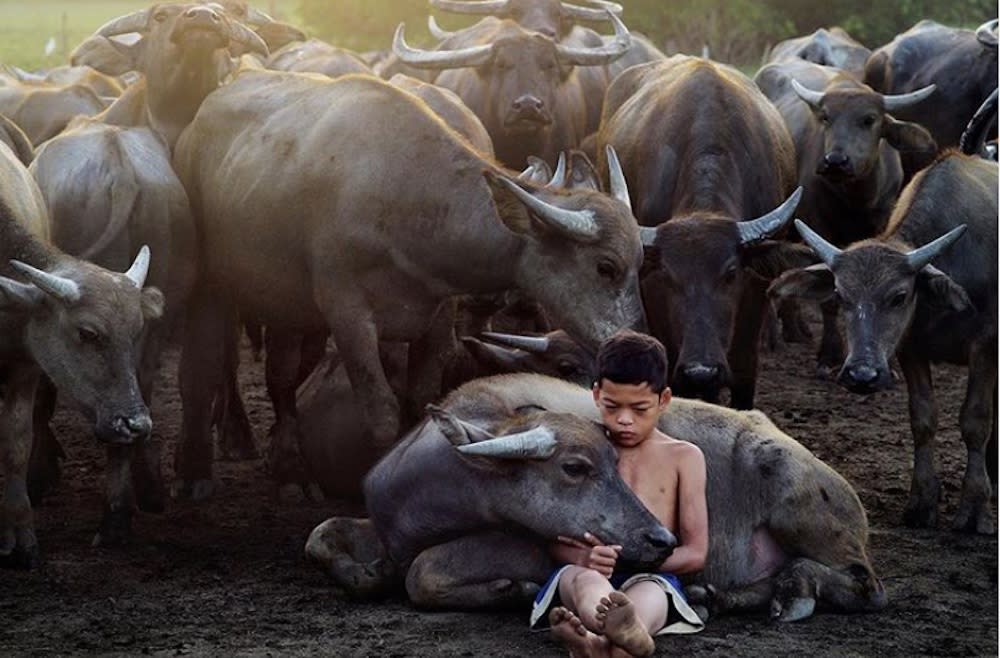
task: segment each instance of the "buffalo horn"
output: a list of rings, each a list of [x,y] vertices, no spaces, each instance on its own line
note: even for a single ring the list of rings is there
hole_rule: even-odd
[[[653,247],[655,242],[657,231],[655,227],[641,226],[639,228],[640,237],[643,247],[649,248]]]
[[[274,21],[272,17],[265,13],[251,6],[247,6],[246,22],[250,25],[257,27],[273,23]]]
[[[11,265],[26,277],[29,281],[42,290],[59,300],[68,303],[75,302],[80,299],[81,294],[78,284],[71,279],[48,273],[20,261],[10,260]]]
[[[607,144],[606,152],[608,163],[610,188],[611,196],[617,199],[626,205],[631,213],[631,203],[628,189],[620,161],[613,146]]]
[[[430,51],[411,48],[405,41],[404,34],[405,24],[401,23],[397,28],[393,42],[393,51],[403,62],[416,68],[435,69],[447,69],[478,66],[486,62],[492,56],[493,46],[489,44],[471,47],[458,50]]]
[[[468,0],[464,1],[456,0],[430,0],[430,5],[435,8],[453,13],[472,14],[480,14],[501,15],[506,13],[509,5],[508,0]]]
[[[524,336],[493,332],[484,332],[480,335],[487,340],[530,353],[541,354],[545,354],[549,348],[550,342],[548,337],[543,336],[539,337],[529,336]]]
[[[819,108],[823,98],[824,93],[808,89],[801,84],[796,80],[792,79],[791,84],[793,89],[799,98],[814,108]]]
[[[535,183],[541,185],[547,184],[552,177],[550,168],[542,159],[530,155],[527,159],[528,167],[517,176],[518,180],[523,180]]]
[[[561,3],[562,13],[564,16],[574,18],[579,20],[600,21],[608,20],[608,12],[618,15],[622,13],[623,9],[621,5],[613,2],[607,2],[600,0],[587,0],[598,8],[583,7],[563,2]]]
[[[557,45],[558,56],[561,62],[578,66],[599,66],[608,64],[625,54],[631,46],[631,37],[627,27],[618,17],[609,11],[605,10],[606,15],[613,23],[615,30],[615,36],[613,40],[603,46],[594,48],[579,48]]]
[[[428,18],[428,30],[435,39],[439,41],[443,41],[453,36],[456,32],[450,32],[442,29],[436,21],[433,15],[429,15]]]
[[[910,93],[895,95],[883,95],[883,105],[886,112],[890,113],[907,108],[925,99],[931,95],[937,87],[932,84]]]
[[[588,210],[567,210],[543,201],[505,177],[499,177],[499,181],[506,187],[545,224],[562,231],[567,232],[579,238],[593,238],[597,237],[599,230],[592,211]]]
[[[997,30],[1000,23],[1000,19],[994,19],[985,23],[978,28],[976,32],[977,40],[986,47],[996,50],[998,47],[998,39]]]
[[[803,194],[803,189],[800,185],[780,206],[770,212],[756,219],[737,222],[741,244],[745,246],[753,244],[769,238],[786,225],[791,218]]]
[[[832,267],[832,264],[836,257],[843,251],[827,241],[811,229],[801,220],[795,219],[794,224],[803,239],[817,254],[820,258],[828,267]]]
[[[929,243],[910,252],[906,255],[907,263],[914,272],[919,271],[927,265],[942,252],[949,247],[963,235],[967,229],[966,225],[962,224]]]
[[[150,9],[146,9],[113,19],[105,24],[97,30],[95,34],[99,36],[108,37],[125,34],[146,32],[148,27],[148,22],[150,15]]]
[[[561,152],[558,159],[556,169],[548,183],[548,187],[561,188],[566,187],[567,164],[566,159],[565,152]]]
[[[466,445],[457,446],[456,449],[463,454],[489,457],[503,459],[548,459],[556,450],[558,444],[552,431],[545,427],[538,427],[527,431]]]
[[[144,285],[147,276],[150,260],[150,250],[147,245],[143,245],[140,249],[134,261],[128,270],[124,273],[140,290]]]
[[[255,32],[238,21],[232,19],[228,21],[229,25],[229,36],[230,40],[242,44],[251,50],[251,51],[263,56],[269,55],[269,50],[265,41]]]

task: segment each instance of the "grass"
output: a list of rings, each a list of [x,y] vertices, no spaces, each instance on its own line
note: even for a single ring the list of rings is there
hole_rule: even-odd
[[[67,62],[69,52],[108,20],[150,6],[151,1],[145,0],[0,0],[0,63],[10,64],[29,70],[53,67]],[[279,15],[293,15],[299,0],[272,0],[272,2],[258,2],[257,6],[269,11],[271,4]],[[49,55],[45,55],[46,45],[50,38],[54,40],[55,50]]]

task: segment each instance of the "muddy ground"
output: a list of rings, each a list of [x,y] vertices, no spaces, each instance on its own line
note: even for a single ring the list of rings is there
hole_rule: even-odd
[[[303,545],[311,529],[330,515],[359,513],[358,506],[336,501],[310,505],[289,492],[277,503],[266,478],[263,461],[219,463],[216,472],[221,488],[213,500],[202,504],[173,503],[164,515],[137,514],[134,543],[124,548],[96,549],[89,546],[100,517],[103,455],[79,415],[62,408],[54,423],[68,454],[61,488],[37,509],[37,528],[46,562],[36,572],[0,572],[0,655],[97,653],[113,655],[239,654],[244,655],[322,654],[337,656],[556,656],[562,653],[547,635],[528,633],[525,611],[505,613],[423,613],[399,599],[374,604],[349,601],[303,559]],[[847,477],[857,489],[871,519],[873,559],[890,597],[890,608],[878,615],[820,614],[802,623],[777,625],[758,615],[714,619],[700,635],[658,639],[658,655],[776,655],[808,653],[813,656],[924,655],[998,655],[998,539],[901,527],[900,519],[908,488],[912,453],[904,387],[872,397],[858,397],[812,375],[812,348],[798,344],[764,356],[758,404],[776,423]],[[943,472],[942,528],[947,528],[956,506],[965,459],[956,417],[965,389],[965,374],[961,368],[937,367],[934,376],[940,394],[939,467]],[[181,417],[175,382],[177,353],[169,352],[154,410],[155,433],[167,441],[166,471]],[[264,443],[271,418],[260,366],[245,355],[241,377],[258,443]]]

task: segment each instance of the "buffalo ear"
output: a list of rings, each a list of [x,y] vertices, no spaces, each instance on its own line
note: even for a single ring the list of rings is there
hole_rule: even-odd
[[[140,304],[141,309],[144,320],[148,321],[159,319],[163,315],[165,307],[165,299],[163,294],[157,287],[147,286],[141,291]]]
[[[934,306],[951,310],[959,313],[975,309],[965,290],[942,271],[928,264],[917,274],[917,286],[924,299]]]
[[[884,119],[882,135],[893,148],[902,153],[921,153],[932,154],[937,151],[937,144],[928,131],[917,123],[899,121],[886,114]]]
[[[814,251],[805,245],[773,240],[766,240],[762,242],[747,246],[743,248],[742,256],[744,265],[756,276],[766,281],[770,281],[778,277],[787,270],[806,267],[817,262],[817,257]]]
[[[499,218],[507,228],[514,232],[522,235],[531,236],[535,235],[535,228],[528,208],[499,180],[499,176],[487,170],[484,175],[489,187]]]
[[[788,298],[799,298],[817,301],[824,301],[834,296],[834,275],[826,264],[818,264],[801,269],[797,269],[786,272],[773,282],[768,289],[768,295],[773,298],[781,299]]]
[[[72,65],[86,65],[107,75],[114,76],[120,76],[131,71],[139,70],[146,46],[146,39],[142,38],[132,44],[127,44],[112,38],[94,35],[77,46],[71,54],[70,61]]]
[[[22,311],[34,309],[40,305],[44,298],[44,293],[34,285],[23,283],[0,276],[0,310]]]
[[[425,409],[431,420],[448,440],[455,447],[488,440],[494,438],[489,432],[469,423],[463,422],[456,416],[443,408],[433,404],[428,404]]]

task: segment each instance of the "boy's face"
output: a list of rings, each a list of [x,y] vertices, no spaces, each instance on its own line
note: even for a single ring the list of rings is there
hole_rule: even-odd
[[[646,440],[655,429],[660,414],[669,403],[671,395],[669,387],[659,394],[652,390],[648,383],[636,384],[621,384],[602,379],[593,388],[594,399],[601,414],[603,423],[611,433],[612,441],[619,446],[628,447],[636,446]]]

